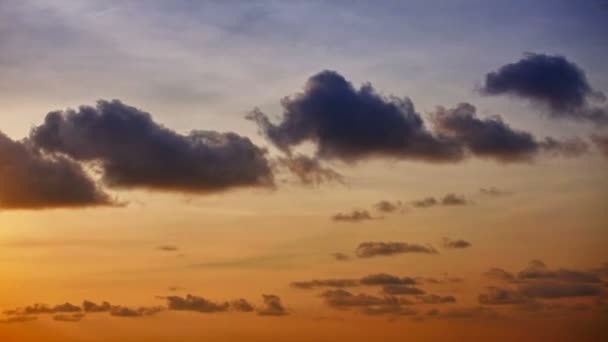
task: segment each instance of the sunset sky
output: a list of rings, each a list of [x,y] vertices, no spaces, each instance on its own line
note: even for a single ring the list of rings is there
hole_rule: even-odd
[[[419,0],[387,1],[0,0],[0,342],[194,341],[607,341],[608,335],[608,2],[603,0]]]

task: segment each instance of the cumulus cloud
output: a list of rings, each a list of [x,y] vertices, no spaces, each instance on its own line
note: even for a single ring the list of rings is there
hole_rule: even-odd
[[[256,308],[250,303],[246,300],[241,298],[231,301],[229,304],[231,309],[238,312],[253,312]]]
[[[601,281],[600,277],[593,271],[584,271],[564,269],[558,269],[554,270],[550,269],[540,260],[532,260],[526,269],[520,271],[517,275],[518,279],[523,280],[553,280],[571,282],[596,283],[600,283]]]
[[[457,240],[452,240],[448,238],[443,238],[442,242],[442,246],[445,248],[450,249],[462,249],[471,247],[471,243],[467,241],[459,239]]]
[[[552,117],[579,120],[585,120],[603,124],[608,123],[608,107],[605,102],[605,95],[593,89],[589,83],[585,73],[579,66],[562,56],[532,53],[528,53],[523,58],[516,62],[507,64],[494,71],[487,74],[481,88],[482,93],[489,95],[510,95],[519,97],[544,106]]]
[[[488,158],[506,163],[528,161],[533,160],[540,152],[547,152],[552,155],[577,156],[587,151],[587,144],[579,139],[571,139],[562,141],[549,137],[539,141],[533,135],[528,132],[514,129],[504,122],[500,116],[495,116],[482,119],[477,117],[476,109],[473,105],[466,103],[460,103],[455,108],[447,109],[440,106],[432,115],[432,120],[437,131],[461,141],[470,153],[482,158]]]
[[[438,204],[438,201],[433,197],[428,197],[423,199],[414,201],[412,202],[412,206],[419,208],[426,208],[434,206]]]
[[[334,221],[343,222],[354,222],[352,223],[360,222],[368,220],[372,220],[375,218],[366,210],[353,210],[352,212],[346,213],[337,213],[330,218]]]
[[[82,309],[86,312],[90,313],[101,312],[108,312],[112,309],[110,308],[112,307],[110,303],[105,301],[99,304],[86,300],[84,300],[82,304]]]
[[[155,315],[157,313],[163,311],[163,307],[144,307],[132,308],[124,306],[113,306],[109,312],[111,316],[120,317],[139,317]]]
[[[450,194],[446,194],[441,200],[441,205],[448,206],[455,206],[466,205],[470,203],[464,196],[451,193]]]
[[[118,188],[143,188],[155,190],[201,193],[221,191],[236,187],[273,185],[273,175],[265,151],[252,143],[249,139],[230,132],[226,133],[199,130],[182,135],[156,123],[149,114],[116,100],[110,101],[99,100],[95,107],[83,106],[78,109],[52,112],[47,114],[43,124],[32,129],[30,139],[34,145],[49,153],[68,156],[77,161],[94,163],[102,173],[102,181],[108,186]]]
[[[296,154],[294,155],[289,155],[286,157],[278,157],[276,161],[278,166],[286,168],[289,172],[297,177],[301,184],[306,185],[318,186],[322,184],[331,182],[344,183],[345,179],[341,174],[329,167],[322,165],[319,159],[300,154]]]
[[[377,273],[364,276],[359,279],[341,278],[343,279],[326,279],[318,280],[316,279],[308,281],[299,281],[290,283],[292,287],[303,289],[309,289],[326,287],[343,288],[361,286],[373,286],[396,285],[414,285],[418,283],[414,278],[408,277],[400,277],[395,275],[384,273]]]
[[[412,102],[407,98],[385,97],[377,93],[369,83],[357,89],[341,75],[333,71],[323,71],[309,78],[303,92],[282,100],[283,113],[279,124],[272,123],[267,115],[258,110],[253,111],[247,118],[255,121],[264,135],[276,146],[287,153],[294,147],[305,142],[314,142],[316,149],[316,156],[323,159],[336,159],[348,162],[353,162],[372,157],[387,157],[399,159],[414,159],[432,161],[455,161],[463,158],[460,146],[449,139],[434,135],[426,129],[420,116],[415,110]]]
[[[401,277],[385,273],[379,273],[375,274],[371,274],[360,279],[360,283],[364,285],[372,286],[377,285],[412,285],[417,284],[416,279],[409,277]]]
[[[0,208],[9,209],[34,209],[112,205],[116,203],[93,181],[80,165],[62,156],[48,156],[35,149],[27,142],[14,141],[0,132],[0,186]]]
[[[574,283],[566,283],[554,281],[544,281],[540,282],[537,282],[525,284],[519,287],[519,291],[523,294],[531,298],[540,298],[551,299],[556,298],[579,297],[597,296],[602,293],[602,289],[597,285]]]
[[[338,309],[347,309],[359,307],[380,306],[387,306],[399,305],[399,298],[390,296],[386,297],[380,297],[362,293],[356,295],[346,290],[339,289],[337,290],[328,290],[322,293],[321,296],[325,301],[328,306]]]
[[[439,253],[432,246],[428,245],[427,246],[416,244],[412,244],[404,242],[363,242],[356,248],[355,254],[360,258],[367,258],[379,256],[389,256],[398,254],[413,253],[435,254]]]
[[[289,312],[284,306],[279,296],[269,294],[271,295],[263,295],[264,307],[259,308],[257,312],[259,316],[284,316],[289,314]]]

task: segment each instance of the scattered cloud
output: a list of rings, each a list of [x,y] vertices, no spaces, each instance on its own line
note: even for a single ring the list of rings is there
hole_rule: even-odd
[[[318,186],[324,183],[336,182],[344,184],[345,182],[343,175],[328,167],[322,165],[319,159],[310,157],[300,154],[293,155],[289,155],[286,157],[278,157],[276,162],[278,166],[286,168],[289,172],[297,177],[301,184],[311,186]]]
[[[373,220],[375,218],[366,210],[353,210],[352,212],[346,213],[338,213],[332,216],[332,221],[343,222],[350,222],[355,223],[369,220]]]
[[[230,306],[228,302],[216,303],[208,300],[204,298],[188,294],[186,297],[174,296],[170,296],[166,297],[167,305],[169,310],[186,311],[194,311],[204,313],[227,312]]]
[[[412,202],[412,206],[419,208],[426,208],[434,206],[438,204],[438,201],[433,197],[428,197],[423,199],[414,201]]]
[[[459,239],[457,240],[452,240],[448,238],[443,238],[442,242],[442,246],[447,249],[462,249],[471,247],[471,243],[467,241]]]
[[[377,211],[385,213],[392,213],[398,211],[403,208],[403,204],[399,201],[394,202],[383,200],[378,202],[373,206]]]
[[[338,252],[334,253],[332,253],[331,256],[337,261],[346,261],[351,260],[351,257],[348,255],[344,253]]]
[[[389,256],[398,254],[413,253],[435,254],[439,253],[432,246],[428,245],[427,246],[416,244],[412,244],[404,242],[363,242],[356,248],[355,254],[360,258],[367,258],[379,256]]]
[[[299,281],[290,283],[292,287],[303,289],[309,289],[321,287],[334,287],[338,288],[351,287],[358,286],[359,284],[358,280],[352,279],[325,279],[321,280]]]
[[[591,136],[591,141],[595,144],[597,149],[606,157],[608,157],[608,135],[602,135],[596,134]]]
[[[258,309],[257,313],[261,316],[284,316],[289,314],[289,312],[283,305],[281,300],[278,296],[269,294],[271,295],[263,295],[264,307]]]
[[[180,249],[176,246],[172,245],[160,245],[162,246],[158,246],[157,249],[162,251],[169,252],[175,252],[179,250]]]

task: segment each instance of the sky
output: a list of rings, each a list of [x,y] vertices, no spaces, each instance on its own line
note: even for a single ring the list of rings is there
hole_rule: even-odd
[[[244,341],[514,341],[602,341],[608,338],[608,179],[608,43],[608,2],[601,0],[483,1],[479,0],[345,1],[254,1],[0,0],[0,333],[1,341]]]

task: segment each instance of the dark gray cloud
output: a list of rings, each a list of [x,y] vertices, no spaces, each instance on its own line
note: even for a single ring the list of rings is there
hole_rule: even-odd
[[[412,201],[411,205],[416,208],[426,208],[433,207],[438,205],[449,206],[461,206],[471,204],[471,202],[465,196],[452,193],[449,193],[438,199],[430,196],[419,200]]]
[[[100,100],[95,107],[83,106],[76,110],[57,111],[47,114],[43,124],[32,129],[30,137],[33,144],[49,153],[66,155],[80,162],[93,162],[101,169],[103,184],[118,188],[143,188],[157,190],[200,193],[221,191],[236,187],[273,185],[273,175],[265,151],[252,143],[249,139],[233,133],[221,133],[213,131],[193,131],[186,135],[179,134],[155,122],[149,114],[116,100],[110,101]]]
[[[48,156],[41,153],[26,142],[14,141],[0,132],[0,164],[6,166],[0,168],[0,208],[9,209],[35,209],[108,205],[114,205],[113,200],[97,186],[80,165],[62,156]]]
[[[375,218],[366,210],[353,210],[352,212],[346,213],[337,213],[330,218],[334,221],[343,222],[354,222],[352,223],[360,222],[368,220],[372,220]]]
[[[496,71],[487,74],[481,88],[482,93],[489,95],[511,95],[526,99],[548,108],[550,116],[581,120],[587,120],[599,123],[608,123],[608,107],[601,107],[605,100],[604,94],[593,89],[589,83],[585,73],[579,66],[562,56],[532,53],[528,53],[523,58],[516,62],[507,64],[501,67]],[[599,101],[599,106],[593,105]]]
[[[202,297],[192,295],[188,294],[186,297],[174,296],[170,296],[166,297],[167,305],[169,310],[186,311],[192,311],[204,313],[209,313],[224,312],[228,311],[230,306],[228,302],[216,303],[208,300]]]
[[[528,132],[514,129],[504,122],[500,116],[495,116],[482,119],[477,117],[476,109],[473,105],[466,103],[460,103],[455,108],[447,109],[440,106],[432,115],[432,120],[437,131],[461,141],[466,147],[469,152],[481,158],[488,158],[506,163],[532,161],[540,152],[546,152],[551,155],[577,156],[586,152],[587,146],[581,139],[573,139],[561,141],[550,137],[540,141]]]
[[[519,280],[553,280],[577,283],[600,283],[601,281],[600,277],[593,271],[586,271],[563,269],[558,269],[554,270],[550,269],[540,260],[533,260],[526,268],[518,273],[517,276]]]
[[[382,200],[374,204],[374,208],[379,211],[385,213],[392,213],[397,211],[401,209],[403,205],[400,201],[391,202],[391,201]]]
[[[289,314],[289,312],[284,306],[281,300],[278,296],[272,294],[268,295],[263,295],[264,307],[259,308],[257,312],[259,316],[284,316]]]
[[[390,296],[384,297],[380,297],[362,293],[356,295],[346,290],[339,289],[337,290],[329,290],[322,293],[321,296],[325,301],[328,306],[338,309],[348,309],[360,307],[381,306],[390,306],[399,305],[399,298]]]
[[[399,277],[394,275],[383,273],[378,273],[376,274],[372,274],[364,277],[360,279],[360,283],[363,285],[373,286],[378,285],[412,285],[417,284],[416,279],[409,277]]]
[[[89,313],[102,312],[108,312],[111,310],[112,306],[110,303],[105,301],[99,304],[86,300],[82,302],[82,308],[85,312]]]
[[[596,134],[591,136],[591,138],[592,142],[596,145],[597,149],[606,157],[608,157],[608,135],[600,135]]]
[[[467,241],[459,239],[457,240],[453,240],[446,238],[445,237],[442,241],[442,245],[444,248],[451,249],[462,249],[471,247],[471,243]]]
[[[439,253],[432,246],[428,245],[427,246],[416,244],[412,244],[404,242],[363,242],[356,248],[355,254],[360,258],[368,258],[378,256],[389,256],[398,254],[413,253],[435,254]]]
[[[70,303],[65,302],[67,303],[51,306],[44,304],[38,304],[29,305],[25,307],[12,310],[8,310],[4,311],[4,314],[9,315],[22,315],[20,316],[29,315],[49,314],[64,313],[76,313],[82,311],[81,307]]]
[[[331,254],[333,258],[337,261],[347,261],[351,259],[352,258],[348,255],[344,253],[338,252]]]
[[[296,154],[294,155],[289,155],[286,157],[278,157],[276,160],[276,164],[280,167],[284,167],[292,174],[296,176],[302,185],[318,186],[324,183],[334,182],[341,183],[345,183],[345,179],[341,174],[329,167],[322,165],[319,159],[300,154]]]
[[[308,141],[316,144],[316,156],[323,159],[337,159],[347,162],[352,162],[373,157],[387,157],[399,159],[414,159],[430,161],[454,161],[462,159],[462,151],[460,145],[440,136],[435,136],[425,128],[423,121],[408,98],[388,97],[377,94],[369,83],[357,89],[341,75],[333,71],[323,71],[309,78],[303,92],[282,100],[283,112],[281,120],[278,124],[273,124],[265,113],[255,110],[247,117],[257,123],[261,131],[272,143],[283,151],[288,152],[294,147]]]
[[[359,281],[355,279],[324,279],[322,280],[318,280],[302,281],[292,282],[291,285],[293,287],[303,289],[310,289],[322,287],[330,287],[341,288],[359,286]]]

